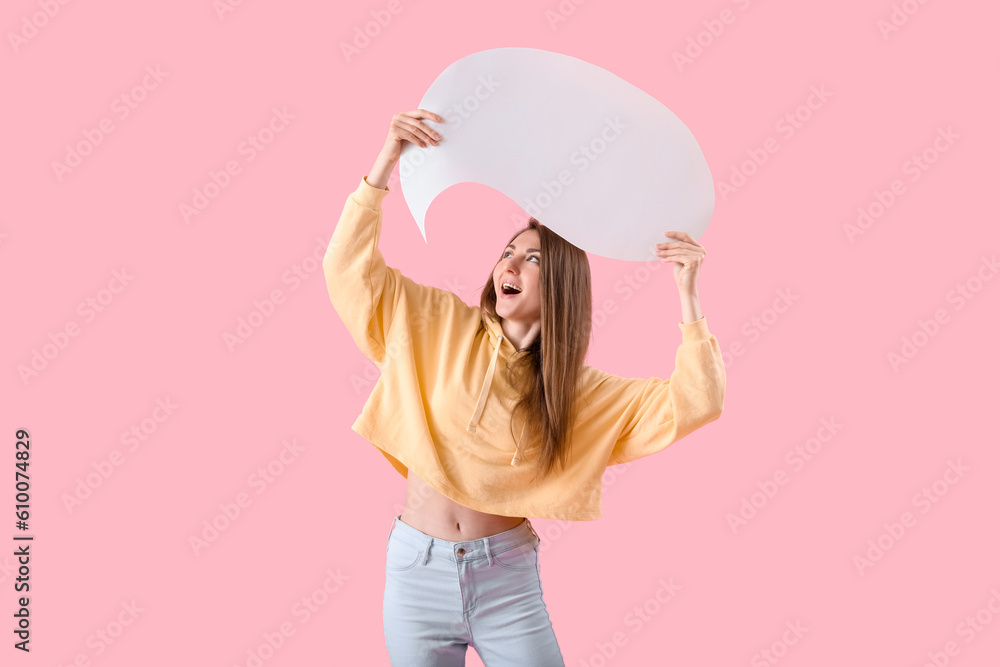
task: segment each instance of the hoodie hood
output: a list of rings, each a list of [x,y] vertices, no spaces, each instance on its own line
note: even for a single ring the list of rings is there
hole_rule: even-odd
[[[504,334],[498,318],[481,308],[481,318],[488,337],[494,349],[481,388],[478,400],[466,429],[469,433],[475,433],[490,391],[498,357],[502,354],[505,363],[516,350]],[[523,425],[510,465],[517,466],[520,460],[520,447],[524,429]]]

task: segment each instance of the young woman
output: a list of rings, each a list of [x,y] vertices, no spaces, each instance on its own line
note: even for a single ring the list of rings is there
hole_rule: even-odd
[[[367,439],[406,480],[405,510],[392,519],[387,543],[383,619],[386,645],[394,667],[465,665],[467,646],[473,646],[487,667],[560,666],[564,663],[543,598],[538,555],[539,540],[528,517],[591,521],[601,516],[602,474],[607,466],[625,463],[654,453],[722,415],[726,375],[720,348],[701,312],[695,280],[707,251],[685,232],[665,232],[680,241],[657,244],[656,256],[673,265],[682,308],[681,340],[671,378],[622,378],[583,364],[591,333],[591,283],[587,254],[532,218],[501,252],[475,308],[449,291],[418,284],[386,264],[378,248],[386,185],[406,140],[422,147],[439,143],[441,136],[421,119],[445,122],[440,115],[421,109],[394,115],[388,137],[372,169],[347,200],[323,263],[331,300],[359,349],[377,364],[382,373],[352,429]],[[651,362],[661,368],[665,360],[661,353]]]

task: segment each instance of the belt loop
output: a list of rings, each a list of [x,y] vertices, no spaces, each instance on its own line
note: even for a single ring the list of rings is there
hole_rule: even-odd
[[[492,555],[490,550],[489,541],[489,537],[485,537],[481,539],[483,539],[485,551],[487,556],[489,566],[493,566],[493,562]]]
[[[526,517],[525,522],[526,522],[528,527],[531,532],[539,541],[540,543],[540,538],[534,530],[532,525],[531,524],[530,519],[529,521]]]
[[[395,516],[392,521],[389,532],[387,538],[387,543],[391,536],[391,535],[395,527],[397,518],[400,518],[397,516]]]
[[[423,563],[425,566],[429,558],[431,547],[433,543],[433,538],[429,538],[425,551],[423,561]]]

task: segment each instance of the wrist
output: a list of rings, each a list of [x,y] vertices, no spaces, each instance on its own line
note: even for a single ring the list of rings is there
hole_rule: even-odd
[[[699,296],[698,290],[696,285],[686,286],[688,285],[678,285],[678,291],[681,297],[685,297],[697,300]]]
[[[700,300],[696,288],[682,288],[680,292],[680,302],[682,317],[682,321],[686,323],[692,323],[702,318],[702,312],[700,304]]]
[[[391,138],[387,138],[379,154],[379,158],[394,163],[400,159],[402,146],[400,142],[398,142],[390,137]]]

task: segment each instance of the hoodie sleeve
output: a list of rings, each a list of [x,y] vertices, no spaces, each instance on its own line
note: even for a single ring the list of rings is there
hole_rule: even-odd
[[[607,391],[615,393],[620,417],[616,426],[620,428],[608,465],[625,463],[658,452],[702,426],[719,418],[723,410],[726,382],[724,362],[718,340],[709,332],[706,321],[704,317],[693,323],[679,323],[682,335],[682,341],[676,352],[674,372],[668,380],[657,378],[624,378],[611,375],[604,381],[608,383]]]
[[[418,284],[401,274],[397,268],[387,267],[378,246],[382,221],[382,201],[389,192],[389,188],[379,189],[369,184],[365,175],[357,188],[347,199],[323,260],[323,267],[331,302],[361,352],[377,364],[384,362],[387,336],[397,316],[412,312],[423,313],[421,309],[433,300],[435,288]],[[427,322],[409,322],[413,330],[420,330]]]

